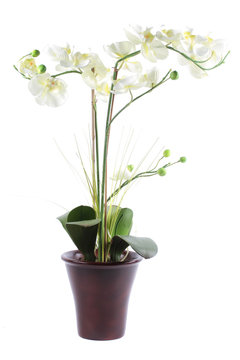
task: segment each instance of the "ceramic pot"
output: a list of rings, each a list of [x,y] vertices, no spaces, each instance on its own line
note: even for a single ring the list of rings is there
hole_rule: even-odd
[[[121,338],[125,332],[129,297],[139,263],[143,258],[134,252],[130,252],[124,262],[107,263],[91,262],[86,262],[82,261],[80,252],[77,250],[64,253],[62,257],[66,265],[67,271],[71,286],[75,303],[78,329],[78,335],[86,339],[97,340],[111,340]]]

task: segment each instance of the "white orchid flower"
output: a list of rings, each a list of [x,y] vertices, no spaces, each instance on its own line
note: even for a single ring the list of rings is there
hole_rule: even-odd
[[[99,83],[100,83],[105,80],[106,81],[109,75],[110,71],[110,69],[106,68],[103,63],[100,59],[98,55],[94,53],[89,53],[91,54],[88,54],[89,63],[83,70],[82,77],[86,84],[92,88],[92,89],[96,89]]]
[[[161,41],[176,47],[183,38],[183,34],[179,31],[174,29],[167,29],[163,28],[158,31],[157,31],[156,35],[157,39],[161,40]]]
[[[160,73],[158,68],[154,67],[153,68],[146,72],[146,74],[144,74],[145,86],[151,88],[158,84],[160,80]]]
[[[97,99],[99,99],[105,102],[107,101],[111,91],[112,80],[112,76],[111,71],[108,71],[107,75],[102,79],[104,80],[96,80],[96,85],[95,89],[96,91],[96,95]]]
[[[81,69],[85,67],[90,63],[89,54],[85,53],[76,52],[71,55],[72,67],[77,69]]]
[[[51,58],[54,62],[55,61],[59,62],[61,66],[66,67],[70,67],[71,64],[69,56],[70,55],[72,51],[69,45],[67,43],[66,47],[62,47],[55,45],[49,46],[47,49],[47,53]]]
[[[29,56],[30,57],[26,57],[22,60],[20,60],[19,67],[19,71],[23,74],[27,76],[33,77],[34,76],[37,74],[38,74],[37,66],[35,61],[33,57]]]
[[[51,75],[47,73],[43,73],[45,74],[40,74],[33,77],[29,82],[28,86],[30,91],[35,97],[37,103],[41,105],[47,105],[52,107],[56,107],[61,105],[65,102],[67,93],[66,92],[66,84],[63,80],[51,77]]]
[[[142,53],[145,58],[152,62],[156,62],[159,59],[163,60],[164,59],[168,56],[168,50],[165,46],[160,40],[155,39],[151,42],[146,42],[142,44]]]
[[[128,41],[122,41],[120,42],[116,42],[109,45],[104,46],[104,50],[111,56],[115,58],[121,58],[135,51],[136,47],[135,46],[132,42]]]
[[[133,74],[135,75],[127,76],[115,81],[113,92],[116,93],[120,94],[125,93],[129,91],[138,89],[144,86],[145,86],[145,81],[144,76],[143,76],[139,74]]]
[[[137,61],[133,61],[132,59],[126,59],[124,62],[122,69],[129,71],[133,73],[138,73],[142,72],[142,65],[141,63]]]
[[[161,40],[157,39],[155,35],[151,32],[151,28],[146,28],[145,30],[140,26],[133,26],[132,29],[134,33],[129,32],[131,31],[125,30],[125,32],[127,37],[129,41],[136,45],[141,44],[141,51],[143,56],[148,60],[152,62],[156,62],[159,59],[165,59],[168,55],[168,50],[165,46]]]
[[[221,40],[214,40],[208,36],[203,37],[199,35],[194,35],[192,28],[183,33],[183,38],[177,47],[177,49],[183,52],[192,59],[198,61],[204,61],[204,63],[201,63],[202,66],[208,68],[213,66],[218,63],[221,59],[223,55],[224,49],[224,42]],[[188,64],[190,71],[193,76],[197,78],[201,78],[207,76],[207,73],[196,65],[181,56],[180,55],[179,61],[182,66]]]
[[[90,63],[89,61],[88,69],[91,68],[96,76],[103,79],[109,71],[109,69],[105,67],[105,66],[98,55],[95,53],[89,53],[89,57]]]
[[[101,100],[105,102],[107,101],[108,97],[110,94],[111,84],[109,82],[105,81],[98,83],[96,87],[96,97]]]
[[[207,60],[211,55],[211,51],[209,46],[207,46],[208,39],[199,35],[194,35],[192,32],[194,31],[191,29],[188,30],[183,33],[183,38],[180,43],[179,45],[183,50],[186,54],[195,60],[200,60],[198,61]]]
[[[193,63],[192,62],[188,64],[188,67],[191,75],[196,78],[199,79],[201,79],[207,76],[208,76],[207,72],[201,69]]]
[[[61,47],[54,45],[48,48],[47,53],[51,56],[52,60],[59,62],[60,63],[56,66],[56,70],[61,71],[63,71],[70,68],[73,70],[77,70],[81,69],[89,64],[90,60],[88,58],[88,54],[83,54],[79,52],[74,53],[73,48],[72,50],[68,44],[67,43],[66,47]]]
[[[200,58],[206,60],[208,60],[204,63],[204,67],[211,67],[217,64],[223,57],[226,52],[225,45],[226,45],[224,41],[220,39],[215,40],[208,36],[204,38],[203,38],[200,44],[196,44],[195,48],[196,58]]]
[[[136,50],[135,44],[129,41],[124,41],[120,42],[116,42],[109,45],[104,46],[104,50],[111,56],[117,59],[123,58]],[[127,70],[131,72],[141,72],[142,70],[142,66],[140,62],[136,61],[135,61],[131,58],[127,59],[125,59],[122,63],[122,69]]]
[[[133,26],[131,26],[131,31],[125,29],[125,33],[129,41],[136,45],[143,44],[141,43],[148,42],[152,42],[155,37],[156,36],[152,34],[151,29],[153,28],[147,28],[144,30],[141,26],[137,25]],[[132,30],[133,32],[133,33],[131,32]]]
[[[206,60],[213,57],[217,63],[219,61],[223,54],[224,48],[224,43],[221,39],[215,40],[208,36],[203,37],[198,35],[193,35],[192,32],[185,32],[184,35],[184,39],[182,43],[183,47],[187,47],[188,51],[198,60]]]
[[[207,60],[206,56],[210,57],[211,55],[208,51],[208,49],[202,49],[201,51],[201,43],[207,39],[197,35],[192,34],[193,30],[194,29],[188,29],[187,31],[183,32],[183,36],[181,40],[179,42],[176,47],[176,49],[182,52],[192,59],[194,60],[201,61]],[[191,75],[199,79],[204,77],[207,76],[207,73],[192,62],[181,55],[179,55],[178,58],[180,64],[183,65],[188,65]]]

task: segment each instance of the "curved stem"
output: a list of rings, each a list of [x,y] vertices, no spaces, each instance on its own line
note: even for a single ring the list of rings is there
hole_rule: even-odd
[[[157,170],[153,170],[155,169],[157,165],[154,168],[148,171],[139,173],[138,174],[122,183],[108,198],[107,201],[108,202],[121,191],[122,187],[123,188],[129,184],[133,181],[140,178],[149,177],[156,175],[157,175]],[[162,168],[166,168],[178,163],[180,163],[180,160],[177,161],[172,163],[168,163],[163,166],[162,167]],[[159,160],[160,161],[162,158]]]
[[[75,70],[70,70],[72,71],[66,71],[58,74],[52,75],[50,76],[54,78],[59,76],[71,73],[76,73],[81,75],[82,73],[82,72],[80,69],[79,71]],[[15,65],[13,65],[14,69],[25,78],[29,80],[31,80],[31,78],[26,76],[26,75],[19,71]]]
[[[15,65],[13,65],[14,69],[26,79],[30,80],[32,79],[26,76],[26,75],[19,71]]]
[[[217,67],[223,64],[228,55],[229,55],[230,51],[228,51],[226,55],[214,66],[210,68],[204,68],[203,66],[199,65],[200,61],[197,61],[188,56],[184,53],[168,45],[166,45],[166,49],[167,48],[170,50],[174,51],[178,53],[182,56],[188,60],[192,62],[198,67],[202,70],[205,71],[209,71],[216,68]],[[203,62],[205,62],[204,60]]]
[[[141,50],[137,50],[139,51],[136,51],[121,58],[117,61],[115,67],[118,67],[118,64],[123,61],[127,59],[135,56],[141,53]]]
[[[156,169],[159,163],[164,157],[163,155],[158,161],[152,170],[153,171]]]
[[[157,171],[153,173],[146,171],[148,172],[143,172],[138,174],[122,183],[108,198],[107,201],[108,202],[115,196],[119,193],[121,189],[129,184],[133,181],[141,177],[146,177],[154,175],[158,172]]]
[[[66,71],[58,74],[52,75],[50,76],[52,77],[56,77],[67,74],[72,73],[76,73],[81,75],[82,73],[82,72],[80,69],[79,71],[75,70],[69,70],[71,71]]]
[[[31,54],[33,53],[28,53],[30,54],[27,54],[21,57],[19,60],[20,61],[26,57],[33,55]]]
[[[143,96],[149,93],[156,88],[170,79],[171,78],[167,78],[170,73],[172,70],[170,69],[167,73],[162,79],[161,81],[154,86],[148,90],[144,92],[138,96],[134,98],[130,98],[132,99],[122,108],[113,116],[111,121],[109,125],[113,124],[112,123],[119,114],[123,111],[130,105],[134,102],[139,99]]]

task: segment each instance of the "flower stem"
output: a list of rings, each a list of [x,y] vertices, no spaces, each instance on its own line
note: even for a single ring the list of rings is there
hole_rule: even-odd
[[[112,123],[119,114],[123,111],[130,105],[134,102],[139,99],[143,96],[149,93],[156,88],[170,79],[168,76],[171,72],[172,70],[170,69],[167,73],[162,79],[161,81],[154,86],[148,90],[144,92],[138,96],[134,98],[133,98],[122,108],[113,116],[111,121],[110,124],[111,125]]]
[[[107,246],[108,248],[107,240],[107,160],[109,143],[110,133],[110,126],[112,117],[113,109],[114,104],[115,94],[113,94],[112,101],[111,109],[110,113],[108,131],[107,145],[106,160],[106,168],[105,181],[105,185],[104,208],[104,233],[105,255],[104,260],[106,263],[107,259]],[[117,75],[118,69],[116,73],[116,77],[115,81],[117,79]]]
[[[95,115],[95,136],[96,154],[96,163],[97,181],[97,201],[98,207],[97,205],[98,211],[97,217],[98,215],[99,217],[100,199],[100,181],[99,164],[99,151],[98,134],[97,116],[96,99],[95,97],[94,107]]]
[[[96,191],[96,178],[95,165],[96,167],[95,160],[95,110],[94,106],[95,100],[95,91],[93,88],[91,91],[91,104],[92,122],[92,129],[91,127],[92,132],[91,136],[92,144],[92,176],[93,194],[93,207],[96,208],[97,208],[97,203],[96,194],[95,189]]]
[[[50,76],[54,78],[59,76],[71,73],[76,73],[81,75],[82,73],[82,72],[80,69],[79,71],[75,70],[70,70],[72,71],[66,71],[58,74],[52,75]],[[24,76],[26,75],[24,74],[18,70],[16,66],[14,65],[13,64],[14,69],[19,73],[25,78],[29,80],[31,80],[31,77]]]
[[[140,178],[146,177],[150,177],[156,175],[157,175],[156,165],[153,169],[143,172],[141,172],[137,174],[131,178],[122,183],[108,198],[107,201],[108,202],[121,191],[121,189],[128,185],[133,181]],[[161,167],[165,168],[169,167],[175,164],[180,163],[180,160],[179,160],[172,163],[168,163]],[[163,159],[163,156],[158,162]]]
[[[174,51],[178,53],[182,56],[188,60],[192,62],[198,67],[202,70],[204,71],[208,71],[214,69],[223,64],[225,60],[230,53],[230,51],[228,51],[226,55],[214,66],[210,68],[205,68],[198,63],[202,63],[199,61],[195,60],[188,56],[184,53],[168,45],[166,45],[166,49],[167,48],[170,50]],[[205,62],[204,60],[203,62]]]
[[[107,201],[108,202],[121,191],[121,189],[128,185],[129,184],[133,181],[141,177],[146,177],[151,175],[151,176],[156,174],[157,172],[152,173],[149,171],[145,172],[143,172],[138,174],[122,183],[108,198]]]
[[[115,67],[117,68],[119,63],[127,59],[135,56],[141,53],[141,50],[137,50],[139,51],[136,51],[121,58],[117,61]]]
[[[100,213],[101,222],[100,223],[99,241],[98,252],[98,260],[101,262],[105,261],[104,260],[104,210],[104,196],[105,186],[106,166],[107,147],[108,137],[108,123],[109,119],[112,100],[112,98],[113,94],[111,92],[109,96],[108,108],[106,124],[105,133],[104,151],[103,160],[102,178],[101,191]]]
[[[112,112],[112,107],[114,98],[114,94],[112,93],[113,87],[115,85],[112,84],[110,93],[109,98],[107,116],[105,132],[105,139],[104,148],[103,163],[102,178],[101,201],[100,217],[101,217],[100,229],[100,233],[99,252],[98,250],[99,256],[99,261],[104,262],[105,256],[105,234],[107,230],[106,227],[106,210],[107,204],[108,203],[104,204],[104,199],[106,199],[105,193],[107,190],[107,156],[109,140],[109,133],[110,129],[109,124],[111,120],[110,119]],[[113,76],[113,80],[116,80],[117,76],[117,68],[115,65]]]
[[[75,70],[70,70],[72,71],[66,71],[58,74],[52,75],[50,76],[52,77],[56,77],[67,74],[72,73],[76,73],[81,75],[82,73],[82,72],[80,69],[79,71]]]
[[[26,57],[31,56],[31,53],[27,54],[21,57],[19,60],[20,61]]]
[[[115,96],[113,93],[114,86],[114,82],[117,78],[118,68],[119,63],[123,61],[128,58],[138,55],[140,52],[140,50],[133,53],[127,55],[116,62],[113,73],[113,80],[109,97],[107,115],[105,131],[104,152],[103,157],[102,180],[101,188],[100,215],[101,220],[100,225],[98,253],[98,261],[102,262],[106,261],[106,254],[107,246],[106,242],[107,238],[107,155],[108,151],[109,137],[110,127],[112,120],[113,105]]]
[[[31,78],[26,76],[26,75],[19,71],[15,65],[13,65],[14,69],[26,79],[31,80]]]

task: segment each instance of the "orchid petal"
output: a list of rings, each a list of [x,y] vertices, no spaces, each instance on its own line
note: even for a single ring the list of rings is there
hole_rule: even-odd
[[[137,36],[133,34],[127,30],[125,28],[125,32],[126,36],[130,42],[131,42],[136,45],[140,44],[141,42],[140,38]]]

